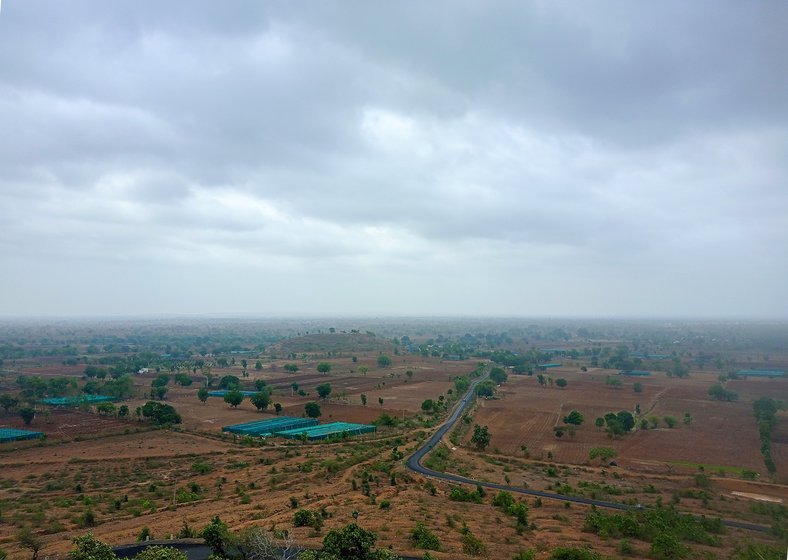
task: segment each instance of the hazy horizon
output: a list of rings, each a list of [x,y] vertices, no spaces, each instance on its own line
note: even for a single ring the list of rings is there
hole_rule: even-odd
[[[228,6],[211,2],[5,0],[0,13],[0,221],[0,318],[402,318],[414,317],[547,319],[788,320],[788,76],[782,54],[788,51],[788,4],[776,1],[637,4],[607,1],[585,5],[535,2],[305,5],[241,1]]]

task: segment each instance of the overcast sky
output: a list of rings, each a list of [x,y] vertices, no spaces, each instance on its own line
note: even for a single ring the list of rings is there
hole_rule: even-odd
[[[4,0],[0,20],[0,316],[221,314],[296,315],[666,316],[788,318],[788,3],[783,1],[565,2],[544,1],[342,2]]]

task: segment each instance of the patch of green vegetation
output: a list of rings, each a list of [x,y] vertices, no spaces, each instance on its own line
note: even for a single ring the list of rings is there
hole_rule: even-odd
[[[726,466],[707,464],[684,461],[665,461],[666,464],[690,468],[703,471],[710,472],[733,473],[741,476],[746,469],[741,467],[731,466]]]
[[[618,513],[606,513],[594,508],[586,517],[584,529],[605,538],[632,538],[652,543],[652,548],[669,549],[672,542],[688,542],[711,546],[720,546],[721,542],[718,535],[724,532],[724,526],[719,518],[700,518],[687,514],[682,514],[671,508],[657,507],[657,508],[634,512]],[[682,550],[684,545],[679,545],[674,549]],[[652,555],[660,556],[652,550]]]

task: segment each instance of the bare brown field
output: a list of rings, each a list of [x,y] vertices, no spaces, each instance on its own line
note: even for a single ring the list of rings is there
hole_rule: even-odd
[[[669,378],[661,374],[643,378],[622,378],[624,386],[620,388],[605,386],[605,375],[615,373],[598,370],[589,373],[557,372],[552,376],[567,378],[568,386],[564,389],[540,386],[535,377],[511,375],[500,391],[500,398],[481,401],[474,417],[474,423],[488,426],[492,437],[490,447],[506,454],[522,455],[522,446],[526,446],[534,457],[546,457],[549,451],[556,462],[582,464],[587,462],[589,451],[596,446],[607,446],[617,449],[619,463],[633,469],[673,471],[684,463],[745,468],[767,475],[760,452],[760,443],[751,405],[754,395],[770,395],[780,399],[788,386],[786,382],[773,380],[765,384],[758,380],[730,383],[743,394],[740,402],[717,402],[708,397],[708,387],[716,381],[716,375],[696,372],[688,379]],[[640,404],[642,417],[673,415],[679,423],[671,430],[662,421],[657,429],[639,430],[620,438],[612,439],[593,425],[595,418],[622,410],[634,412],[636,404]],[[572,435],[556,438],[551,429],[573,408],[585,416],[585,423]],[[782,422],[775,436],[775,451],[781,458],[788,450],[788,431]],[[694,418],[689,426],[682,423],[686,411]],[[635,393],[632,388],[636,381],[643,385],[643,393]],[[785,481],[782,471],[778,471],[778,480]]]
[[[123,433],[127,429],[134,429],[133,422],[118,419],[70,409],[50,408],[47,416],[42,413],[38,414],[30,426],[26,426],[18,415],[0,416],[0,427],[8,427],[42,432],[50,439],[63,440],[68,441],[77,438],[94,437],[104,435]],[[27,442],[28,446],[33,442]]]

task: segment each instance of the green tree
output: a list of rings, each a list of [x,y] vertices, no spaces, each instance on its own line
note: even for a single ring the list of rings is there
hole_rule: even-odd
[[[19,403],[18,399],[7,394],[2,394],[0,397],[0,406],[2,406],[7,415],[11,410],[16,408]]]
[[[118,409],[118,417],[120,418],[124,418],[128,416],[130,411],[129,412],[129,407],[126,405],[121,405]]]
[[[96,405],[96,411],[101,415],[112,415],[116,412],[116,408],[114,404],[110,402],[102,402]]]
[[[321,398],[325,400],[329,396],[331,392],[331,384],[327,383],[316,386],[316,390],[318,394]]]
[[[282,406],[280,403],[276,402],[275,404],[274,402],[274,407],[276,415],[278,415],[280,414],[282,410]]]
[[[379,403],[381,407],[383,406],[384,402],[384,401],[383,397],[379,397],[378,400]]]
[[[263,368],[262,362],[259,360],[257,360],[255,364],[255,369],[258,371],[262,370]]]
[[[459,376],[454,379],[455,388],[458,394],[463,394],[467,391],[470,386],[470,382],[468,378],[464,376]]]
[[[75,537],[71,540],[75,545],[69,554],[70,560],[116,560],[117,557],[113,551],[111,546],[95,538],[90,532],[84,535]]]
[[[151,397],[159,400],[163,400],[168,392],[168,388],[165,386],[153,386],[151,389]]]
[[[323,554],[319,557],[328,560],[342,560],[346,559],[361,560],[395,560],[394,556],[386,549],[377,550],[373,549],[378,536],[374,532],[363,529],[355,523],[351,523],[339,530],[330,530],[323,541]]]
[[[641,382],[635,382],[633,385],[633,389],[635,393],[641,393],[643,389],[643,386]]]
[[[258,411],[265,410],[269,405],[271,400],[270,395],[267,390],[254,393],[250,398],[251,403],[255,406]]]
[[[593,447],[589,453],[589,458],[592,460],[598,457],[602,463],[606,462],[616,456],[617,452],[614,448],[606,447]]]
[[[325,373],[326,374],[330,372],[332,367],[330,363],[326,362],[319,362],[317,366],[317,371],[321,373]]]
[[[470,440],[479,450],[483,450],[489,445],[491,438],[487,425],[483,426],[476,424],[474,426],[474,432]]]
[[[198,391],[197,395],[199,400],[204,403],[206,402],[209,396],[209,392],[207,388],[203,387],[201,387]]]
[[[19,413],[25,425],[28,426],[31,424],[36,415],[35,409],[31,407],[24,407],[19,409]]]
[[[390,357],[382,354],[377,357],[377,363],[378,367],[383,368],[387,368],[391,366],[392,365],[392,361]]]
[[[219,390],[237,390],[240,386],[240,379],[233,375],[225,375],[220,379],[219,386]]]
[[[504,369],[497,367],[493,367],[490,371],[490,378],[493,382],[497,384],[501,384],[507,381],[508,376]]]
[[[206,545],[212,550],[214,554],[221,558],[226,557],[226,549],[231,543],[231,535],[226,524],[223,522],[217,514],[211,521],[201,532],[201,536],[204,540]]]
[[[421,407],[421,408],[425,413],[430,414],[435,411],[434,410],[434,401],[431,399],[427,399],[422,402]]]
[[[29,549],[32,554],[32,560],[37,560],[39,552],[44,546],[44,541],[40,536],[35,533],[28,527],[25,527],[19,530],[16,537],[20,547]]]
[[[305,412],[308,417],[313,418],[317,418],[321,416],[321,410],[319,404],[315,402],[309,402],[305,404]]]
[[[601,428],[603,427],[605,423],[605,419],[601,417],[597,417],[595,421],[595,425],[597,428]]]
[[[172,424],[181,424],[181,418],[175,409],[175,408],[170,405],[152,401],[148,401],[146,404],[139,408],[143,417],[151,419],[154,423],[159,425]]]
[[[179,373],[175,375],[175,383],[185,387],[192,385],[193,381],[191,377],[184,373]]]
[[[293,363],[288,363],[283,366],[285,370],[291,373],[296,373],[299,369],[298,365]]]
[[[495,392],[495,384],[491,381],[488,380],[478,384],[475,390],[477,396],[482,397],[490,397],[494,396]]]
[[[667,415],[669,416],[664,416],[663,419],[664,423],[666,424],[668,428],[673,428],[675,427],[677,423],[677,419],[675,417],[671,416]]]
[[[229,390],[223,397],[224,401],[232,407],[236,407],[241,404],[245,396],[238,390]]]
[[[584,420],[584,416],[580,412],[576,410],[572,410],[568,415],[563,418],[563,423],[570,424],[578,426],[583,424]]]
[[[738,400],[738,395],[736,392],[725,389],[721,384],[715,384],[708,389],[708,393],[713,399],[721,401],[732,402]]]
[[[556,386],[560,388],[564,388],[566,387],[568,383],[566,379],[562,378],[558,378],[555,382]]]
[[[365,394],[361,394],[360,397],[362,405],[365,406],[367,405],[367,395]]]
[[[369,367],[365,365],[363,365],[358,367],[358,372],[362,374],[362,375],[366,375],[368,373],[369,369]]]

